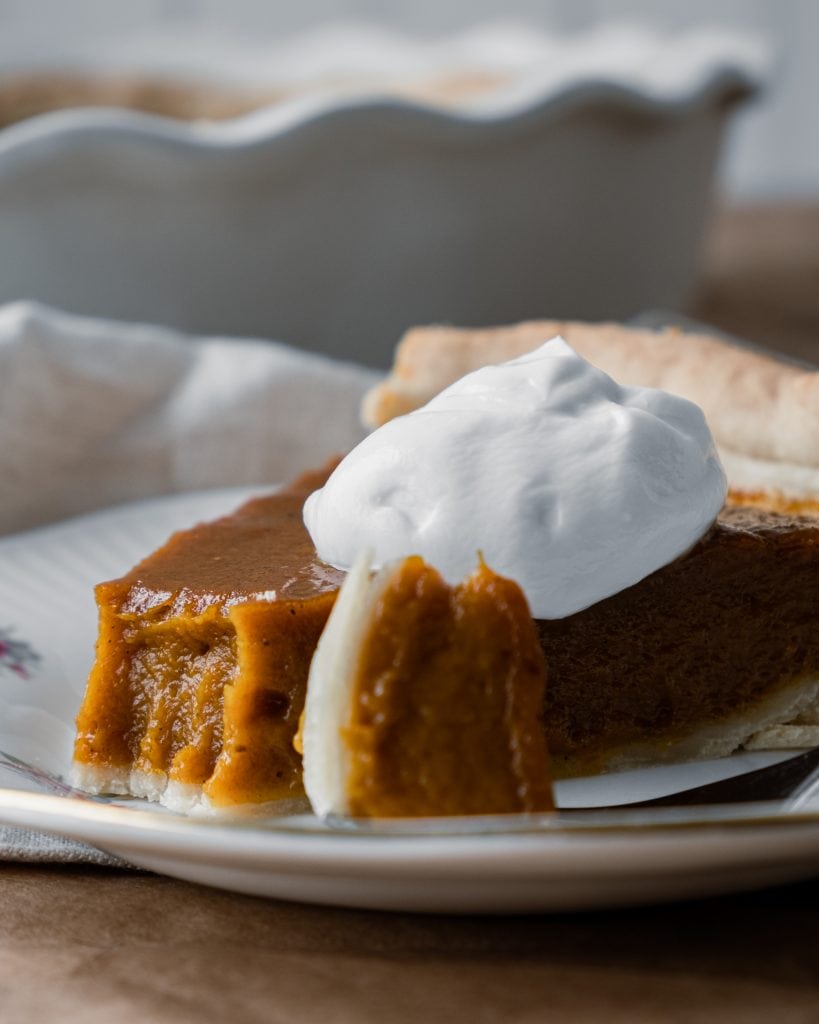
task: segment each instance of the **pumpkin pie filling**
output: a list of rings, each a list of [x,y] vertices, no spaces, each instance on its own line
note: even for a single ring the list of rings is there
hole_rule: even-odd
[[[551,777],[542,720],[546,666],[526,599],[517,583],[498,575],[482,562],[463,583],[451,587],[436,569],[415,555],[390,564],[371,578],[366,554],[352,569],[342,589],[311,665],[302,737],[305,783],[314,810],[319,814],[340,814],[361,817],[405,817],[533,812],[553,809]]]
[[[728,503],[707,535],[690,552],[631,587],[567,618],[536,622],[549,671],[544,721],[555,772],[560,775],[586,774],[639,761],[715,756],[730,753],[755,732],[817,703],[819,692],[819,518]]]
[[[147,795],[182,810],[276,803],[281,807],[303,798],[301,759],[292,745],[304,703],[310,661],[345,574],[319,561],[301,520],[302,502],[328,475],[323,471],[303,476],[283,492],[249,502],[232,515],[178,534],[124,577],[97,587],[100,622],[97,656],[77,722],[74,777],[82,789]],[[794,717],[819,700],[819,520],[808,515],[728,504],[695,549],[633,586],[565,619],[535,621],[546,664],[545,734],[556,777],[649,761],[727,754],[759,729]],[[426,687],[445,686],[450,673],[446,659],[431,659]],[[437,628],[448,629],[446,615],[431,618],[422,643],[434,645]],[[385,717],[400,710],[400,692],[381,697]],[[349,735],[360,762],[370,740],[354,730]]]
[[[96,595],[100,617],[97,655],[77,721],[75,779],[80,788],[148,796],[187,810],[202,803],[216,807],[303,800],[300,759],[291,744],[302,709],[309,662],[344,575],[318,560],[300,519],[303,500],[327,474],[307,473],[281,492],[248,502],[232,515],[179,533],[122,578],[98,585]]]

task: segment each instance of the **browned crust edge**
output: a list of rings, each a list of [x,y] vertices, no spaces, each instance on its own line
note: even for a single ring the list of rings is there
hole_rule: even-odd
[[[422,405],[461,376],[481,366],[502,362],[530,351],[557,334],[561,335],[579,354],[625,385],[661,388],[685,397],[702,407],[718,446],[752,459],[815,468],[819,475],[819,371],[804,369],[705,334],[689,333],[673,327],[656,331],[617,324],[543,320],[506,326],[475,329],[435,326],[413,328],[400,340],[390,375],[366,395],[362,407],[362,420],[372,428]]]

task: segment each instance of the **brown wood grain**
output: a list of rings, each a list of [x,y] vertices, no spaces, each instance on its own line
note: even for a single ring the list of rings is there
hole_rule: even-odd
[[[159,877],[106,870],[6,865],[0,873],[0,1019],[5,1024],[59,1021],[65,1024],[116,1022],[328,1022],[522,1022],[549,1021],[618,1024],[664,1021],[798,1024],[819,1019],[819,883],[802,884],[753,895],[626,911],[530,917],[435,917],[338,910],[243,897]]]
[[[798,357],[819,363],[819,207],[818,203],[752,207],[722,211],[715,219],[708,240],[701,285],[688,312],[703,321],[735,334]]]

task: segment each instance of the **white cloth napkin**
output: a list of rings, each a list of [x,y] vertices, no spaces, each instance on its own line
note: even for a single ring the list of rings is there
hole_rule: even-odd
[[[52,863],[92,864],[100,866],[137,869],[126,861],[89,845],[47,833],[42,833],[29,829],[0,826],[0,860],[13,861],[28,863]]]
[[[270,341],[190,337],[166,329],[72,316],[31,302],[0,306],[0,534],[20,530],[90,509],[142,497],[197,488],[283,481],[354,445],[364,435],[357,416],[361,396],[377,377],[373,372]],[[0,860],[84,863],[125,867],[124,862],[85,844],[24,829],[0,827]]]
[[[15,531],[91,509],[146,496],[206,487],[280,482],[355,444],[363,435],[357,413],[362,394],[377,378],[372,371],[270,341],[188,336],[155,326],[82,318],[27,302],[0,306],[0,533]]]

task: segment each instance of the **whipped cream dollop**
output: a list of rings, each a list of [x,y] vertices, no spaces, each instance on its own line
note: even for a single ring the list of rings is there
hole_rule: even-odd
[[[420,554],[451,582],[460,581],[474,569],[479,551],[495,572],[513,578],[523,587],[535,618],[561,618],[587,607],[634,584],[688,550],[711,526],[726,497],[726,479],[702,411],[688,400],[654,389],[621,386],[577,355],[561,338],[555,338],[528,355],[466,375],[417,411],[390,421],[372,433],[341,461],[322,489],[310,495],[304,509],[305,522],[320,557],[338,568],[349,568],[362,550],[371,549],[376,566],[410,554]]]

